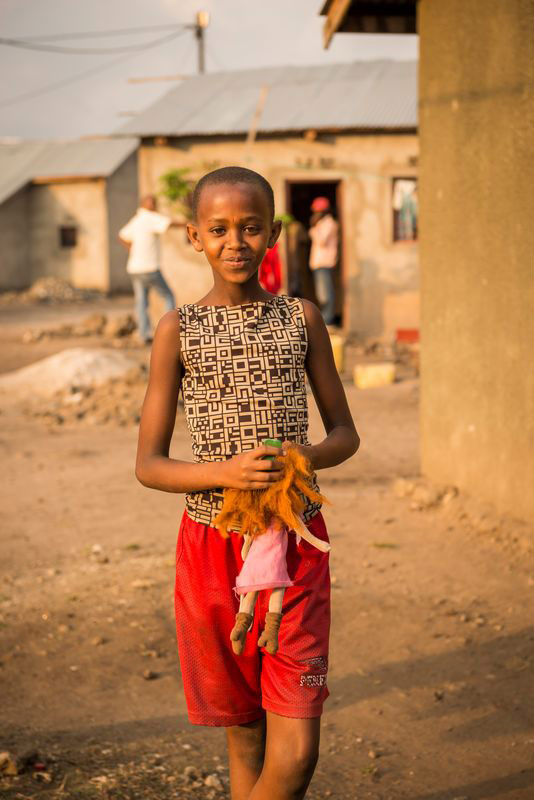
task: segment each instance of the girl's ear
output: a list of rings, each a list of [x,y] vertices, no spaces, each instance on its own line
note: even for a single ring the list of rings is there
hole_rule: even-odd
[[[279,220],[273,220],[272,226],[270,235],[267,246],[270,250],[276,243],[280,235],[282,227],[282,222]]]
[[[199,237],[198,230],[197,226],[192,223],[187,223],[186,229],[188,237],[195,250],[198,252],[203,252],[203,247]]]

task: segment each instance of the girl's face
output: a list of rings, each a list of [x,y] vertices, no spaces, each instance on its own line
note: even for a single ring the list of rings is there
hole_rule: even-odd
[[[248,183],[214,184],[206,186],[202,191],[197,210],[197,221],[187,225],[189,238],[197,252],[204,252],[209,263],[214,271],[225,283],[244,284],[256,274],[263,259],[266,249],[274,246],[280,234],[281,222],[273,222],[267,198],[260,188]]]

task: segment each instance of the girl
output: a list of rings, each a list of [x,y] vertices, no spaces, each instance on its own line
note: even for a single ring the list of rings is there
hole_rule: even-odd
[[[315,470],[337,465],[356,452],[359,441],[333,359],[328,334],[318,309],[307,301],[267,293],[258,282],[258,270],[267,248],[273,248],[280,234],[281,223],[275,222],[272,187],[262,176],[246,168],[226,167],[207,174],[197,184],[193,199],[193,220],[187,231],[195,251],[204,253],[213,271],[214,286],[203,299],[165,314],[158,325],[152,350],[150,376],[140,427],[136,474],[143,485],[165,491],[186,493],[186,505],[177,542],[175,603],[178,647],[189,718],[193,724],[226,726],[233,800],[297,800],[304,797],[317,761],[322,705],[328,694],[326,683],[330,610],[328,555],[290,534],[287,556],[289,577],[295,584],[286,590],[278,653],[270,655],[256,645],[268,605],[260,603],[242,655],[234,655],[229,637],[238,603],[231,590],[242,567],[241,538],[235,533],[225,540],[211,525],[222,505],[224,487],[263,490],[282,476],[279,449],[260,445],[265,437],[296,443]],[[192,439],[194,463],[169,458],[179,390],[183,391],[186,420]],[[326,438],[313,446],[307,441],[306,371],[326,429]],[[307,504],[303,518],[312,533],[326,541],[327,534],[318,504]]]

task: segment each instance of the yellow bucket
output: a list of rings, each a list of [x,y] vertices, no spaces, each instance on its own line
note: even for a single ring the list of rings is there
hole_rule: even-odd
[[[339,373],[342,373],[344,368],[344,356],[345,338],[337,334],[330,334],[330,338],[335,364],[337,369]]]
[[[355,366],[353,376],[355,386],[360,389],[373,388],[387,385],[393,383],[395,379],[395,364],[391,362],[378,363],[360,364]]]

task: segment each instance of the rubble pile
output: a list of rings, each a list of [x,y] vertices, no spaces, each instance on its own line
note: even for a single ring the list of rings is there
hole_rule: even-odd
[[[132,335],[137,327],[134,317],[128,313],[117,317],[109,318],[103,313],[95,313],[88,316],[79,323],[66,323],[49,328],[29,329],[22,334],[22,341],[29,344],[39,341],[55,338],[101,336],[110,339],[123,339]]]
[[[64,279],[53,276],[46,276],[38,279],[27,289],[19,291],[8,291],[0,293],[0,305],[8,305],[16,303],[51,303],[81,302],[101,298],[104,294],[97,290],[78,289]]]
[[[37,418],[52,426],[59,426],[80,423],[92,425],[101,425],[110,424],[122,426],[135,425],[139,423],[142,404],[146,388],[148,370],[145,364],[130,368],[126,374],[111,379],[102,384],[79,387],[73,385],[56,393],[45,405],[29,405],[23,409],[25,415]]]
[[[102,347],[100,348],[68,348],[32,364],[0,376],[0,392],[14,398],[41,403],[43,397],[50,397],[61,391],[72,391],[105,383],[109,380],[125,375],[136,365],[136,361],[122,352]]]

